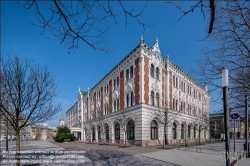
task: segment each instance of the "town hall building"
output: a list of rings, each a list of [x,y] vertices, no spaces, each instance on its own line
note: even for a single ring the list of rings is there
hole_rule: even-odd
[[[141,36],[140,42],[133,50],[102,79],[90,89],[83,91],[79,88],[76,102],[66,113],[66,124],[79,140],[95,142],[103,141],[108,143],[129,144],[144,146],[163,144],[172,144],[188,142],[204,141],[209,139],[209,104],[210,96],[208,90],[207,85],[201,85],[192,78],[172,62],[170,60],[168,54],[165,60],[162,56],[157,37],[153,47],[149,47]]]

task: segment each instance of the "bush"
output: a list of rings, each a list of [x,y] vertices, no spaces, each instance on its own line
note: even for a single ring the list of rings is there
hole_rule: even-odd
[[[67,127],[65,127],[61,128],[63,127],[58,127],[58,129],[57,133],[55,137],[55,141],[58,142],[63,142],[66,138],[66,140],[70,139],[68,140],[72,141],[76,139],[73,133],[70,133],[70,129]]]
[[[70,142],[72,140],[68,139],[64,139],[64,142]]]

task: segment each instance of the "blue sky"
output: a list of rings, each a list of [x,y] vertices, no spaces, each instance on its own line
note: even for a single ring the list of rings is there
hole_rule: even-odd
[[[146,41],[147,45],[153,46],[156,37],[158,37],[160,48],[164,59],[168,53],[171,60],[190,75],[190,70],[196,66],[196,59],[202,56],[201,50],[207,43],[201,40],[206,36],[209,19],[208,13],[205,21],[199,9],[194,12],[189,14],[178,21],[182,14],[178,9],[173,6],[162,1],[154,2],[149,2],[141,18],[144,21],[149,24],[154,24],[154,26],[146,28],[146,30],[143,34],[143,28],[139,26],[135,21],[129,19],[127,31],[125,32],[124,20],[123,17],[119,17],[117,26],[112,26],[110,32],[111,46],[115,46],[113,54],[107,55],[103,52],[95,51],[91,49],[84,43],[80,43],[80,48],[74,51],[68,49],[64,43],[60,44],[59,41],[47,39],[41,35],[41,29],[30,24],[27,20],[37,21],[32,11],[25,10],[19,5],[13,1],[2,1],[1,26],[1,40],[3,57],[13,52],[20,57],[26,57],[34,60],[40,64],[46,64],[51,72],[55,75],[59,93],[56,99],[58,101],[62,101],[62,112],[64,113],[72,106],[76,99],[78,87],[85,91],[93,86],[127,55],[132,50],[139,44],[141,33]],[[53,126],[59,126],[60,111],[54,118],[46,123]],[[131,8],[135,6],[143,6],[144,2],[136,2],[128,1],[125,5]],[[176,1],[186,9],[195,3],[192,1],[186,2]],[[214,109],[212,104],[210,110]]]

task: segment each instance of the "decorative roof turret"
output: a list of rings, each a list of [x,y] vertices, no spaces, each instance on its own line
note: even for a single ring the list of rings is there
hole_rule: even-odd
[[[143,39],[143,36],[141,34],[140,41],[140,45],[143,45],[147,42]]]
[[[61,113],[60,121],[63,121],[61,120],[65,121],[64,120],[63,113]]]
[[[158,38],[156,37],[154,45],[152,48],[152,49],[153,52],[157,52],[161,54],[161,52],[159,46]]]

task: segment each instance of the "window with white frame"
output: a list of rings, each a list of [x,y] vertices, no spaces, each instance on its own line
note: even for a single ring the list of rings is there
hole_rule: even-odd
[[[108,113],[108,106],[107,102],[104,106],[105,115],[109,114]]]
[[[156,93],[156,105],[158,108],[160,103],[159,102],[159,93]]]
[[[130,68],[130,79],[133,78],[134,74],[134,67],[132,65]]]
[[[116,87],[116,79],[114,79],[113,82],[113,89],[117,88]]]
[[[132,91],[131,95],[130,100],[131,98],[131,103],[130,104],[131,106],[134,105],[134,95]]]
[[[130,80],[129,79],[129,69],[127,69],[126,72],[126,81]]]
[[[173,84],[173,87],[177,86],[175,84],[175,76],[173,76],[173,81],[172,79]]]
[[[127,93],[126,99],[127,103],[127,107],[129,107],[129,99],[130,95],[128,94]]]
[[[154,102],[154,91],[151,91],[151,97],[150,95],[151,101],[151,105],[154,106],[155,105]]]
[[[113,111],[117,111],[116,100],[114,100],[113,103]]]
[[[150,76],[154,78],[154,69],[155,71],[154,67],[155,68],[153,64],[151,64],[150,71]]]
[[[119,99],[117,99],[117,112],[120,108],[119,106],[120,102],[119,104]]]
[[[119,87],[120,81],[119,82],[119,77],[116,78],[116,83],[117,87]]]
[[[157,66],[156,71],[156,79],[159,80],[159,68]]]

